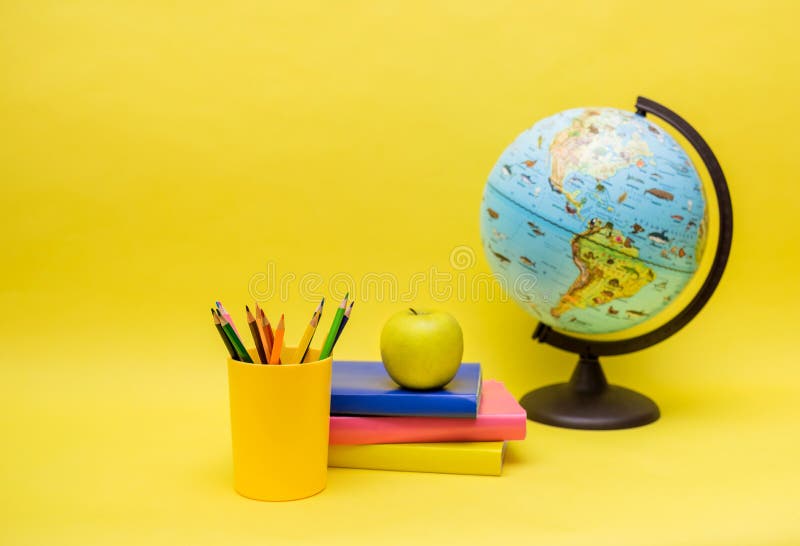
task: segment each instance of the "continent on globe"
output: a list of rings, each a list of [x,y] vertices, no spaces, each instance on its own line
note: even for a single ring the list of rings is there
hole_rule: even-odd
[[[489,175],[481,208],[481,238],[491,270],[525,311],[555,329],[580,335],[615,333],[645,323],[671,306],[696,272],[708,238],[708,214],[703,183],[686,152],[669,133],[645,117],[629,111],[600,107],[565,110],[539,121],[519,135],[502,153]]]
[[[578,276],[556,306],[549,311],[554,318],[559,318],[568,311],[574,308],[584,309],[588,307],[603,305],[615,299],[632,297],[644,286],[656,278],[655,272],[638,259],[639,252],[630,239],[610,223],[596,218],[589,222],[587,230],[574,236],[571,242],[572,258],[579,271]],[[635,310],[627,312],[639,313]]]
[[[618,127],[627,120],[620,111],[609,109],[587,109],[574,119],[570,126],[557,133],[550,146],[551,166],[549,181],[553,190],[564,195],[573,206],[580,210],[581,204],[575,196],[565,191],[565,181],[572,172],[581,172],[593,177],[599,182],[608,179],[621,169],[630,167],[653,155],[647,144],[636,131],[628,138],[618,133]]]

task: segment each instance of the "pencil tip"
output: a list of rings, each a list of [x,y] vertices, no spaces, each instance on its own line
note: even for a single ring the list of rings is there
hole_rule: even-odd
[[[250,311],[249,307],[250,306],[246,305],[246,310],[249,314]]]

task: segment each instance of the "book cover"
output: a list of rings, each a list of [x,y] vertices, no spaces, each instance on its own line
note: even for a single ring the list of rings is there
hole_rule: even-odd
[[[333,445],[329,447],[328,464],[333,467],[404,471],[500,476],[505,450],[505,441],[493,442],[439,443],[412,443],[357,445]]]
[[[331,416],[329,441],[333,445],[345,445],[420,442],[455,442],[478,441],[523,440],[526,434],[526,412],[501,382],[490,380],[483,381],[477,419],[468,418],[357,416],[337,415]]]
[[[402,388],[390,378],[381,362],[353,361],[334,361],[332,370],[331,407],[331,415],[366,415],[476,418],[482,385],[480,364],[476,363],[463,363],[453,380],[441,389],[433,391],[415,391]]]

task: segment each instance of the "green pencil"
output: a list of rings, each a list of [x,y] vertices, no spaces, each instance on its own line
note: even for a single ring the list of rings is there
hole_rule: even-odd
[[[236,359],[238,355],[237,354],[230,340],[224,331],[221,325],[220,319],[213,308],[211,310],[215,326],[229,354],[232,359]]]
[[[349,319],[355,301],[351,301],[343,316],[341,323],[334,340],[334,348],[341,334]]]
[[[228,321],[218,312],[217,314],[220,319],[221,325],[224,331],[228,336],[238,356],[238,360],[248,363],[253,363],[253,361],[239,338]]]
[[[345,296],[336,312],[326,339],[320,354],[319,359],[322,360],[329,357],[331,353],[344,315],[348,297],[349,297],[349,291]]]

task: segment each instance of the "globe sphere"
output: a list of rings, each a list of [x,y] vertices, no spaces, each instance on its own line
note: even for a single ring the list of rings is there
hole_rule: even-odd
[[[480,218],[482,244],[493,272],[518,304],[543,323],[572,335],[617,333],[645,322],[664,310],[685,288],[698,268],[705,248],[708,218],[704,189],[698,173],[686,152],[670,134],[641,115],[613,108],[580,108],[564,111],[543,119],[524,132],[503,152],[490,174],[483,195]]]

